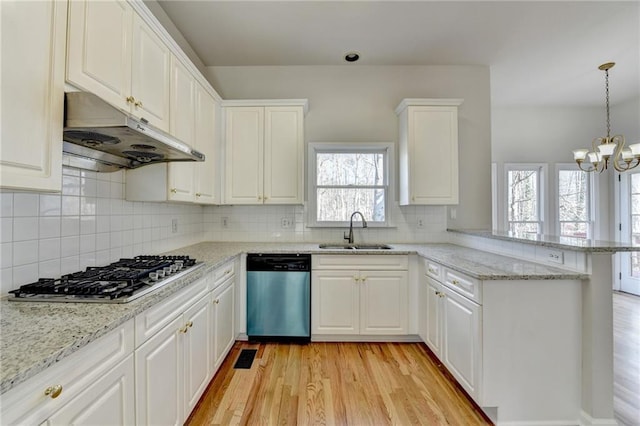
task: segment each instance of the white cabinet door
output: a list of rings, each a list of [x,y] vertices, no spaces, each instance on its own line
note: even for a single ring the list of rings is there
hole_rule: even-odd
[[[263,190],[264,126],[264,107],[234,107],[226,109],[226,132],[225,145],[226,149],[225,186],[225,203],[230,204],[262,204]]]
[[[131,91],[134,101],[132,112],[137,116],[148,121],[152,125],[164,131],[169,131],[171,51],[153,31],[138,15],[134,13],[132,40]]]
[[[51,2],[0,2],[2,50],[1,91],[1,121],[0,184],[2,188],[48,191],[60,191],[62,170],[62,125],[63,119],[66,16],[66,2]]]
[[[360,302],[360,334],[382,334],[386,335],[407,334],[408,324],[408,271],[368,271],[359,272]]]
[[[443,335],[442,360],[447,368],[463,387],[474,399],[478,401],[480,385],[479,383],[481,362],[481,309],[479,305],[445,287],[441,287],[444,293],[443,302]]]
[[[214,356],[212,357],[215,361],[214,368],[217,370],[223,361],[225,356],[231,348],[235,341],[234,313],[235,293],[234,278],[230,278],[227,282],[222,285],[219,290],[214,291],[212,297],[212,303],[214,307],[214,313],[215,317],[214,321],[215,333]]]
[[[412,99],[403,101],[396,110],[399,115],[399,127],[400,131],[399,142],[400,163],[399,178],[400,193],[399,200],[401,205],[421,204],[442,205],[458,204],[458,106],[462,100],[428,100]],[[431,101],[436,105],[427,105]]]
[[[304,145],[303,112],[302,107],[265,107],[264,190],[264,204],[301,204],[303,200],[304,170]]]
[[[431,278],[425,277],[425,282],[424,287],[426,303],[420,307],[424,310],[425,330],[425,335],[423,339],[427,345],[437,356],[441,357],[442,345],[442,310],[441,306],[442,290],[442,285]]]
[[[184,313],[185,324],[187,328],[184,334],[184,391],[185,403],[184,420],[193,409],[206,388],[209,381],[211,350],[210,338],[211,338],[210,324],[211,306],[209,297],[205,297],[195,304]]]
[[[218,184],[218,179],[215,177],[218,172],[218,159],[217,150],[219,149],[217,140],[218,116],[219,107],[215,99],[200,85],[196,83],[195,96],[195,149],[205,154],[205,162],[192,163],[195,170],[195,195],[197,203],[206,204],[217,204],[220,202]]]
[[[184,333],[180,331],[184,325],[183,315],[180,315],[142,345],[135,352],[136,400],[136,425],[182,425],[184,420],[183,393],[183,339]]]
[[[67,51],[67,81],[82,89],[93,93],[109,103],[124,110],[130,110],[131,104],[126,100],[131,94],[131,66],[133,9],[126,1],[107,1],[75,0],[69,2],[69,21]]]
[[[195,80],[186,68],[176,57],[172,55],[170,94],[170,133],[183,142],[193,146],[195,141],[195,127],[194,123],[195,103]],[[167,199],[174,201],[180,201],[191,202],[195,200],[195,163],[189,162],[173,162],[167,164],[168,170],[168,188]]]
[[[130,425],[135,424],[134,362],[132,353],[123,361],[97,380],[89,387],[69,402],[61,409],[49,418],[46,425]]]
[[[359,299],[359,289],[355,282],[358,277],[358,271],[343,270],[339,271],[323,270],[312,271],[312,334],[359,334],[360,328]]]

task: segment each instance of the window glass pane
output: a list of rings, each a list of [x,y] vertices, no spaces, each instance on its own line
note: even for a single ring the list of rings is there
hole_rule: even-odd
[[[317,188],[317,221],[349,221],[352,213],[359,210],[364,216],[367,221],[385,221],[385,215],[384,203],[385,189],[343,188]],[[359,214],[354,219],[360,221]]]
[[[385,184],[384,179],[384,153],[317,153],[317,184],[330,186],[343,185],[376,186]]]
[[[640,174],[636,173],[631,176],[631,192],[630,196],[631,206],[631,211],[632,215],[640,214]]]
[[[509,231],[515,234],[535,233],[539,233],[538,224],[536,223],[517,222],[513,222],[509,224]]]
[[[538,180],[537,171],[523,170],[510,170],[508,173],[508,217],[509,221],[538,221],[538,191],[537,184]]]
[[[636,278],[640,277],[640,253],[636,252],[632,252],[631,254],[630,252],[631,262],[631,276]]]
[[[561,222],[560,227],[561,225],[561,235],[564,236],[579,238],[587,238],[588,234],[588,224],[585,222]]]
[[[559,221],[581,221],[585,222],[589,220],[588,205],[589,207],[587,181],[588,175],[582,171],[578,170],[560,170],[558,178],[559,204]]]

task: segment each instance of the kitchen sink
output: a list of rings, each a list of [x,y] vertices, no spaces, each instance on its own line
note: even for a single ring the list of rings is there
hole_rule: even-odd
[[[392,247],[388,245],[384,244],[320,244],[319,247],[321,249],[327,249],[342,250],[340,249],[349,250],[385,250],[392,249]]]

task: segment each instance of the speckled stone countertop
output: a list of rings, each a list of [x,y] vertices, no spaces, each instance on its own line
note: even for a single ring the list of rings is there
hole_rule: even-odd
[[[369,250],[319,249],[318,244],[274,243],[232,243],[217,242],[198,244],[171,251],[166,254],[186,254],[204,263],[201,267],[167,285],[127,304],[72,303],[16,302],[0,300],[0,394],[5,392],[110,331],[193,282],[217,267],[241,253],[258,252],[297,252],[301,253],[355,255],[370,254],[382,255],[401,254],[417,254],[480,280],[517,280],[584,279],[588,275],[448,244],[392,244],[392,250]]]
[[[578,238],[539,234],[515,234],[508,232],[499,231],[454,229],[447,229],[448,232],[470,235],[484,238],[518,242],[522,243],[568,250],[584,252],[597,252],[604,253],[627,252],[640,251],[640,246],[632,246],[626,243],[611,241],[582,239]]]

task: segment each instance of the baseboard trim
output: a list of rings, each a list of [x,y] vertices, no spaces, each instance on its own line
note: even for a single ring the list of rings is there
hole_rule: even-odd
[[[413,334],[411,335],[311,335],[311,342],[383,342],[406,343],[412,343],[423,342],[418,335]]]
[[[604,418],[594,418],[592,417],[584,411],[581,411],[580,418],[580,426],[616,426],[618,425],[617,421],[613,418],[608,419]]]

